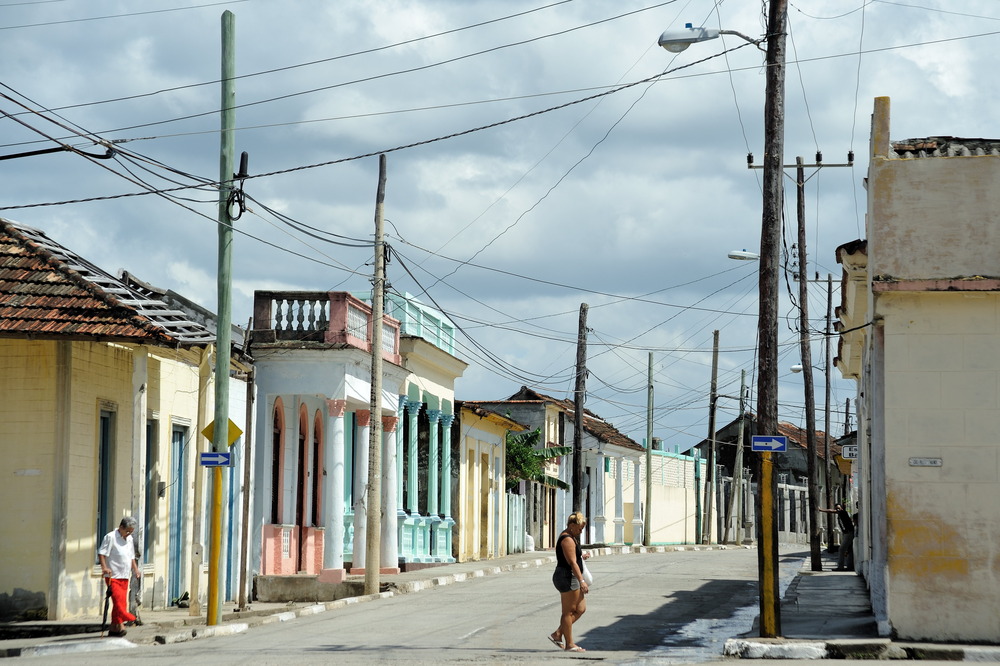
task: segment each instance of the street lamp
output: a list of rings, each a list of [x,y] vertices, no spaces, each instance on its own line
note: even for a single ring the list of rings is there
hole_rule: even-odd
[[[766,72],[764,118],[764,140],[762,217],[759,268],[758,363],[758,398],[757,409],[759,434],[777,434],[778,416],[778,294],[780,267],[784,118],[785,27],[788,0],[771,0],[768,4],[768,22],[766,36]],[[769,452],[760,455],[759,491],[755,499],[761,520],[757,521],[759,580],[760,592],[760,633],[763,638],[780,636],[780,602],[778,594],[778,573],[777,526],[774,520],[776,493],[776,476]],[[718,37],[723,32],[686,25],[682,31],[666,31],[659,38],[659,44],[670,52],[681,52],[693,43]],[[755,42],[738,33],[733,33],[749,41]]]

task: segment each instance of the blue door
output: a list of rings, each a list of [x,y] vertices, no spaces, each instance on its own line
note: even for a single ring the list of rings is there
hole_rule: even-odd
[[[185,507],[187,503],[187,484],[186,480],[188,427],[174,425],[172,430],[171,445],[171,468],[172,474],[171,483],[170,506],[168,521],[169,531],[168,602],[172,605],[183,593],[182,585],[185,578],[186,561],[184,544],[185,526]]]

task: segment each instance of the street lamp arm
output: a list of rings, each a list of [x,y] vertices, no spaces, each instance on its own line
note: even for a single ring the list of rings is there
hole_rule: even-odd
[[[754,45],[759,49],[763,51],[767,50],[760,46],[767,40],[765,39],[755,39],[737,31],[731,30],[719,30],[719,35],[733,35],[739,37],[748,42]]]

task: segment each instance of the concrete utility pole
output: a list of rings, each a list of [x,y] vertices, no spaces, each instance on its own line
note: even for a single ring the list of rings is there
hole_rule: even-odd
[[[643,542],[646,547],[651,546],[652,473],[653,424],[653,398],[654,394],[653,377],[653,352],[648,352],[648,361],[647,402],[646,451],[646,466],[645,481],[646,485],[645,500],[645,511],[643,517]]]
[[[804,194],[805,182],[803,158],[796,157],[796,168],[798,237],[798,268],[800,323],[800,351],[803,376],[806,418],[807,458],[809,521],[810,565],[812,571],[822,571],[818,501],[819,490],[816,463],[817,450],[815,420],[815,399],[813,379],[808,308],[808,282],[806,277],[807,263],[805,217],[805,198]]]
[[[366,518],[367,528],[364,590],[366,595],[377,594],[380,586],[381,486],[382,423],[381,419],[382,377],[382,338],[385,280],[384,207],[386,180],[386,157],[383,153],[379,158],[379,173],[375,211],[374,273],[373,284],[371,334],[371,382],[369,456],[368,480],[366,496]]]
[[[576,364],[576,382],[574,396],[574,428],[573,451],[572,489],[572,506],[574,512],[583,511],[583,453],[582,448],[584,413],[584,405],[587,371],[586,366],[587,322],[588,305],[584,302],[580,307],[578,331],[578,340]]]
[[[221,98],[220,167],[218,211],[218,256],[217,285],[218,291],[215,378],[215,403],[212,451],[217,453],[228,451],[229,419],[229,373],[231,349],[232,219],[229,212],[234,173],[235,89],[235,15],[227,10],[222,15],[222,70],[221,74],[222,92]],[[223,504],[222,492],[223,482],[222,468],[216,465],[213,469],[212,498],[212,513],[209,556],[207,626],[214,626],[220,622],[219,572],[222,555],[221,543]]]
[[[708,450],[705,489],[705,513],[702,525],[703,532],[701,542],[705,544],[711,544],[713,519],[712,515],[716,476],[715,468],[716,452],[716,412],[718,399],[717,388],[719,341],[719,330],[714,330],[713,335],[713,354],[710,391],[708,434]]]

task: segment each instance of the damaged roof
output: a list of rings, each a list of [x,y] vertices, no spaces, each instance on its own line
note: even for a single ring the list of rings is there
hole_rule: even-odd
[[[1000,139],[966,138],[947,136],[939,136],[926,138],[908,139],[901,141],[892,141],[892,147],[897,157],[906,159],[913,158],[1000,155]]]
[[[215,341],[214,333],[178,310],[111,275],[49,238],[40,230],[0,218],[0,336],[54,339],[131,342],[173,346],[205,345]]]
[[[599,440],[603,442],[638,451],[645,452],[645,448],[637,442],[623,434],[598,415],[585,408],[584,409],[583,429]],[[512,403],[550,403],[556,405],[564,411],[571,414],[575,413],[575,406],[573,400],[564,400],[545,395],[523,386],[518,392],[506,400],[486,401],[466,401],[467,403],[478,402],[489,404]]]

